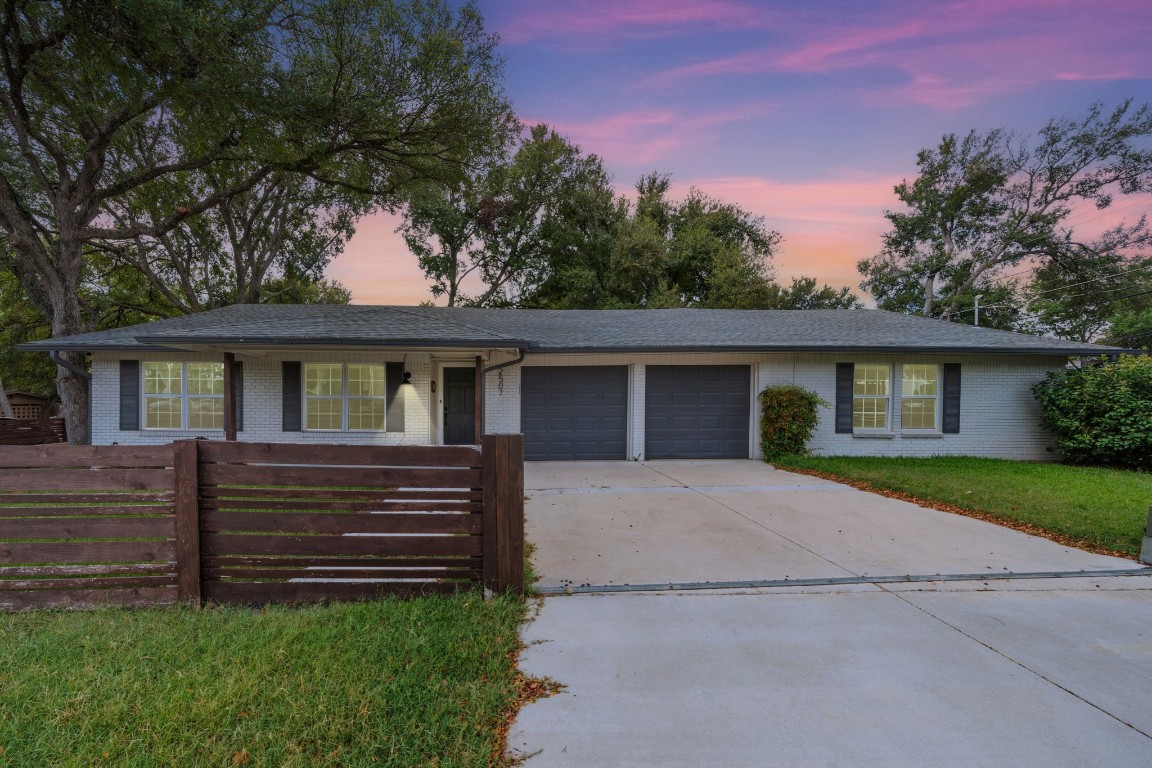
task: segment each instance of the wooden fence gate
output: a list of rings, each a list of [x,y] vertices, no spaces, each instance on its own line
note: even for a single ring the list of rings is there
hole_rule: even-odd
[[[139,605],[189,601],[253,603],[362,599],[391,593],[418,594],[449,591],[480,584],[496,592],[523,592],[523,444],[521,435],[484,435],[481,446],[424,446],[400,447],[184,441],[162,446],[74,446],[0,447],[0,609],[106,604]]]

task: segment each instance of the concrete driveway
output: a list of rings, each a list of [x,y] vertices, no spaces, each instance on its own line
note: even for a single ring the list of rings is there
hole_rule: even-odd
[[[528,530],[542,586],[558,593],[588,585],[675,584],[695,591],[641,591],[548,596],[524,634],[523,671],[562,682],[563,692],[525,707],[510,733],[510,749],[533,766],[1152,766],[1152,576],[1117,576],[1138,566],[1131,561],[1094,555],[969,518],[929,510],[749,461],[529,464]],[[773,587],[698,590],[706,582],[782,582]],[[821,586],[796,586],[796,579],[831,581]],[[1049,578],[992,579],[1041,572]],[[940,581],[889,581],[903,575]]]

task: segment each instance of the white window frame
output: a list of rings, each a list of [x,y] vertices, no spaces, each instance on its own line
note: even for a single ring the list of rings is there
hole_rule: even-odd
[[[893,425],[894,379],[894,366],[890,363],[855,363],[853,367],[853,391],[852,398],[853,432],[858,433],[892,433]],[[887,369],[888,394],[884,396],[876,395],[855,395],[856,369],[862,366],[882,367]],[[855,401],[863,399],[884,399],[886,403],[886,427],[855,427]]]
[[[383,362],[345,362],[341,363],[322,361],[304,362],[301,367],[301,375],[303,379],[301,383],[301,429],[306,432],[345,432],[382,433],[387,431],[387,411],[388,407],[387,392],[387,365]],[[383,370],[384,394],[379,396],[349,395],[348,370],[350,365],[364,365],[378,367]],[[339,365],[341,369],[340,395],[309,395],[307,391],[307,369],[308,365]],[[379,400],[383,405],[384,422],[379,429],[349,428],[349,402],[353,400]],[[340,400],[340,418],[341,426],[337,428],[309,428],[308,423],[308,400]]]
[[[942,367],[938,364],[926,363],[901,364],[900,387],[901,417],[900,432],[908,432],[916,434],[933,434],[942,432],[942,389],[943,385],[942,374]],[[903,387],[904,379],[904,369],[911,366],[921,366],[934,368],[936,372],[936,394],[931,396],[915,395],[905,396]],[[912,428],[905,425],[903,415],[903,402],[905,400],[934,400],[933,409],[934,426],[930,428]]]
[[[223,432],[223,424],[220,428],[208,427],[199,427],[193,428],[189,426],[189,398],[218,400],[223,404],[224,392],[219,395],[189,394],[188,368],[189,364],[204,364],[220,366],[223,375],[223,363],[209,360],[192,360],[188,361],[168,360],[141,361],[140,370],[140,425],[144,431],[166,431]],[[156,364],[169,365],[180,365],[181,391],[178,395],[147,393],[147,366]],[[180,427],[148,427],[148,400],[155,399],[178,400],[180,404]]]

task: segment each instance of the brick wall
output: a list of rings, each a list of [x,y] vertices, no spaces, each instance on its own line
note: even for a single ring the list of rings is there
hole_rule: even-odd
[[[429,355],[399,354],[301,352],[296,353],[238,356],[244,367],[243,398],[244,402],[243,429],[237,439],[247,441],[397,445],[428,444],[431,440],[429,425],[430,393],[430,364]],[[406,362],[406,369],[413,374],[411,387],[401,387],[401,396],[405,398],[405,430],[401,432],[282,432],[282,382],[281,361],[308,362]],[[206,356],[189,353],[153,353],[125,354],[97,353],[92,356],[92,442],[97,445],[118,444],[158,444],[200,436],[222,440],[222,432],[207,430],[153,430],[119,431],[119,361],[121,357],[146,361],[169,360],[207,360]]]
[[[809,446],[813,453],[824,455],[886,455],[897,456],[969,455],[1036,460],[1058,459],[1053,438],[1040,427],[1040,408],[1031,393],[1032,385],[1043,379],[1047,372],[1062,367],[1063,358],[1027,358],[996,356],[873,355],[869,356],[792,355],[778,357],[760,364],[758,390],[777,384],[796,384],[817,393],[829,403],[835,401],[835,366],[837,362],[892,364],[894,384],[892,391],[892,428],[885,436],[835,433],[832,409],[822,409],[817,429]],[[902,432],[900,428],[900,365],[916,363],[960,363],[962,382],[960,429],[958,434],[927,434]]]
[[[1051,437],[1040,428],[1040,409],[1030,393],[1032,385],[1063,365],[1063,358],[946,355],[710,354],[672,354],[530,355],[523,365],[630,365],[630,426],[628,455],[637,461],[644,458],[645,365],[750,364],[753,394],[775,384],[797,384],[813,391],[832,404],[835,398],[835,366],[837,362],[878,363],[893,365],[894,382],[899,382],[901,364],[958,362],[962,364],[961,432],[953,435],[901,433],[899,426],[899,386],[894,387],[892,407],[895,424],[887,437],[835,434],[832,409],[823,409],[811,447],[814,453],[826,455],[977,455],[1036,460],[1057,459]],[[519,394],[521,365],[503,369],[503,392],[496,391],[496,373],[487,375],[487,431],[497,433],[520,431]],[[758,456],[757,438],[759,418],[758,401],[754,399],[750,422],[750,457]]]
[[[980,455],[1025,459],[1055,459],[1052,440],[1039,426],[1040,411],[1030,392],[1033,384],[1064,364],[1061,358],[943,355],[695,354],[628,354],[530,355],[523,364],[488,373],[485,382],[485,420],[488,433],[515,433],[520,431],[520,372],[522,365],[628,365],[630,371],[628,456],[643,460],[644,434],[645,371],[647,365],[745,364],[751,368],[753,394],[772,384],[794,383],[814,391],[830,403],[834,401],[835,363],[844,362],[891,364],[898,383],[901,364],[959,362],[962,366],[961,432],[954,435],[913,435],[899,431],[899,386],[893,387],[893,430],[884,438],[834,433],[832,411],[824,408],[811,447],[815,453],[827,455]],[[413,387],[405,387],[405,432],[281,432],[281,360],[325,362],[384,362],[405,360],[398,354],[308,352],[239,357],[244,363],[244,428],[240,440],[310,443],[423,444],[439,439],[433,426],[437,405],[431,394],[432,359],[428,354],[408,354],[405,367],[412,373]],[[155,444],[198,435],[219,439],[222,433],[157,430],[122,432],[118,429],[118,361],[120,356],[143,360],[206,358],[190,354],[99,354],[93,357],[93,443]],[[758,404],[754,398],[750,420],[749,456],[757,456]],[[493,365],[514,358],[498,352],[486,364]]]

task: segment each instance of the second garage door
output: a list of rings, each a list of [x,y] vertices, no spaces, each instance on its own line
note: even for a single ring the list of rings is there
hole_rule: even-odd
[[[750,387],[750,368],[746,366],[646,366],[645,422],[645,456],[650,459],[673,458],[747,458],[749,453]]]
[[[625,459],[627,450],[628,370],[626,366],[542,366],[522,368],[521,428],[525,439],[525,458],[531,460],[556,460]]]

